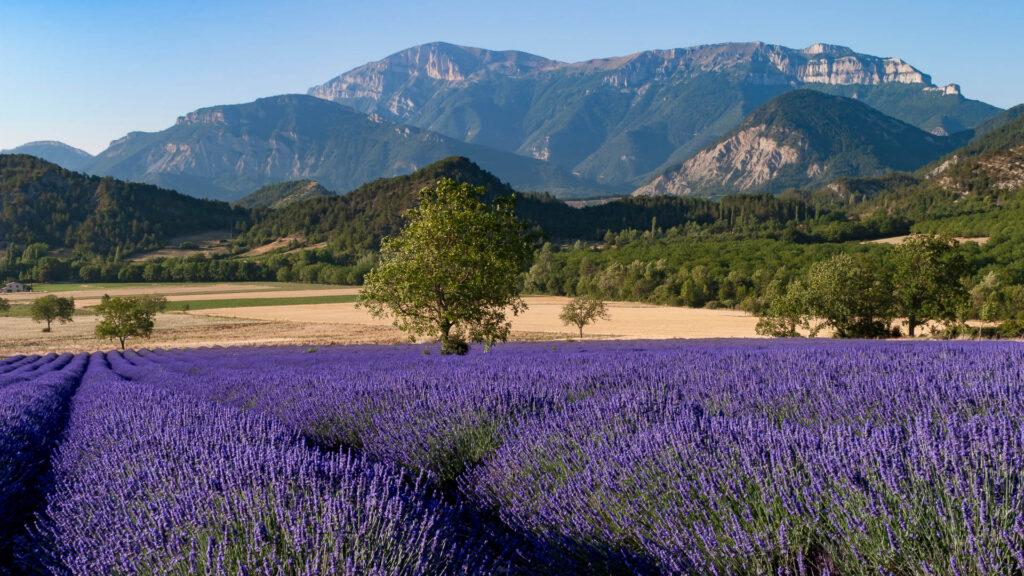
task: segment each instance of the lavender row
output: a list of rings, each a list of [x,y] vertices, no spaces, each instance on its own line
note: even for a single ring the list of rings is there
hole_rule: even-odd
[[[76,356],[70,353],[59,354],[51,353],[34,362],[5,374],[0,375],[0,387],[15,383],[29,381],[37,379],[48,373],[62,370],[72,362]]]
[[[74,402],[66,440],[55,457],[56,486],[39,529],[42,535],[38,550],[50,550],[46,563],[55,574],[399,574],[488,573],[494,564],[480,544],[457,533],[451,521],[457,511],[435,498],[416,476],[345,453],[327,454],[309,448],[300,437],[267,417],[218,405],[148,381],[158,379],[137,367],[130,381],[117,376],[110,367],[132,368],[118,353],[94,356]]]
[[[50,353],[44,356],[34,355],[26,358],[22,361],[12,365],[9,371],[0,374],[0,385],[7,382],[19,379],[21,375],[29,374],[35,370],[50,363],[57,358],[57,353]]]
[[[39,369],[34,379],[12,383],[0,388],[0,510],[4,511],[0,519],[0,573],[13,562],[12,549],[15,543],[24,541],[26,535],[25,526],[31,519],[31,515],[41,498],[42,477],[48,466],[51,450],[63,427],[67,406],[88,361],[88,355],[82,354],[74,357],[67,355],[66,360],[52,370]]]
[[[0,374],[1,374],[12,369],[22,362],[30,361],[31,356],[20,355],[16,355],[3,359],[5,360],[0,361]],[[37,354],[34,358],[38,358]]]
[[[580,344],[568,346],[513,345],[463,359],[424,357],[409,347],[303,351],[250,349],[150,353],[131,359],[135,369],[161,370],[167,379],[189,375],[180,385],[194,394],[276,417],[320,443],[361,447],[372,455],[430,471],[441,480],[456,481],[465,495],[499,515],[513,528],[533,534],[594,569],[706,573],[790,572],[804,574],[843,573],[1003,574],[1024,571],[1021,475],[1024,426],[1023,351],[1017,343],[820,343]]]

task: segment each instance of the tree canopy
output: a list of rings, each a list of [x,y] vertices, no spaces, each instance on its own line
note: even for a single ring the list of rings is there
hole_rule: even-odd
[[[61,325],[72,321],[75,307],[74,299],[69,297],[58,297],[51,294],[39,298],[33,301],[30,310],[32,319],[37,322],[45,321],[47,325],[44,331],[49,333],[53,321],[58,321]]]
[[[395,326],[415,336],[429,335],[440,338],[443,353],[463,353],[469,341],[490,343],[506,340],[510,329],[506,313],[516,315],[527,307],[520,297],[520,274],[526,270],[532,260],[534,248],[525,226],[515,215],[513,200],[499,197],[489,204],[481,200],[483,189],[443,178],[436,186],[419,191],[419,205],[405,212],[406,226],[399,234],[382,239],[378,264],[365,276],[360,302],[374,317],[393,317]]]
[[[957,310],[969,298],[960,278],[968,272],[965,259],[956,249],[957,241],[938,235],[915,234],[910,236],[894,249],[893,258],[895,263],[893,280],[895,311],[897,315],[907,319],[909,336],[914,336],[917,327],[931,320],[952,320],[956,318]]]
[[[813,337],[826,328],[831,329],[836,337],[849,338],[874,338],[892,335],[893,301],[891,279],[869,263],[842,252],[828,259],[814,263],[804,277],[790,284],[786,290],[777,294],[760,320],[757,329],[760,334],[779,336],[796,336],[798,327],[806,330]]]

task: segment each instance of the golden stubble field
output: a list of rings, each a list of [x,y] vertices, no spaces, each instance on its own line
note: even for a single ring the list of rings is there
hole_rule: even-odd
[[[408,337],[392,326],[390,320],[373,318],[353,303],[331,303],[230,307],[159,314],[152,339],[128,341],[130,347],[156,348],[255,345],[309,345],[391,343],[408,341]],[[610,301],[608,305],[610,317],[586,328],[584,337],[592,339],[741,338],[755,338],[756,317],[739,311],[696,309]],[[104,293],[113,295],[162,294],[172,301],[299,298],[313,296],[357,295],[357,287],[301,287],[271,283],[244,284],[166,285],[89,288],[61,291],[58,295],[75,297],[79,308],[96,304]],[[0,356],[18,353],[106,350],[115,347],[113,342],[97,340],[92,334],[97,317],[79,314],[70,325],[55,324],[51,333],[41,333],[42,326],[27,318],[11,317],[0,318]],[[527,296],[528,311],[512,320],[512,338],[518,340],[558,340],[576,337],[575,327],[564,326],[557,317],[567,298],[544,296]],[[25,303],[45,293],[10,295],[11,302]]]

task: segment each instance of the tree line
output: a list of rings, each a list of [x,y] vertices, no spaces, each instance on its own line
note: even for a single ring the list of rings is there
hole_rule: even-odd
[[[966,323],[971,317],[985,320],[1010,319],[999,328],[1003,336],[1016,337],[1024,333],[1018,318],[1024,310],[1024,287],[1003,285],[995,273],[989,273],[980,284],[972,282],[968,262],[955,240],[939,235],[916,234],[908,237],[881,258],[867,258],[841,253],[812,264],[807,272],[785,286],[777,285],[767,297],[767,306],[760,314],[757,330],[762,335],[789,337],[803,335],[816,336],[825,330],[840,338],[881,338],[905,335],[915,337],[923,326],[930,326],[933,332],[949,337],[974,332]]]

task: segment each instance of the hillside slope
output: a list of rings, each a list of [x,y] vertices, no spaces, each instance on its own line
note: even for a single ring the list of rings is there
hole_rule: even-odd
[[[450,155],[469,156],[489,170],[514,183],[520,189],[541,190],[568,196],[588,196],[612,192],[584,181],[561,168],[545,162],[471,144],[430,132],[367,116],[348,107],[303,95],[282,95],[245,104],[204,108],[179,118],[176,125],[158,133],[133,133],[115,142],[86,167],[90,172],[166,186],[192,195],[233,201],[260,187],[289,180],[314,179],[333,191],[346,192],[374,179],[408,173]]]
[[[537,233],[555,241],[601,240],[606,232],[628,229],[644,230],[656,225],[665,228],[693,223],[702,225],[733,218],[741,214],[750,221],[776,221],[780,226],[809,212],[803,203],[769,196],[730,196],[720,203],[701,198],[659,197],[624,198],[576,209],[552,196],[518,192],[467,158],[451,157],[430,165],[412,174],[374,181],[344,196],[322,197],[297,202],[268,214],[238,240],[250,246],[261,246],[282,238],[304,237],[309,243],[330,242],[342,250],[374,249],[382,236],[394,233],[403,225],[402,213],[416,204],[419,189],[435,185],[442,177],[484,187],[486,199],[515,195],[517,215],[530,224]]]
[[[225,203],[201,200],[153,186],[80,174],[29,155],[0,155],[0,244],[24,247],[32,243],[46,243],[52,250],[61,248],[106,255],[118,252],[125,254],[162,247],[171,237],[212,230],[231,230],[236,223],[245,221],[246,213],[233,210]]]
[[[246,208],[255,208],[264,207],[272,209],[279,209],[296,202],[322,196],[331,196],[336,194],[323,187],[319,182],[312,180],[298,180],[278,183],[265,186],[238,200],[234,201],[231,205]]]
[[[821,185],[842,177],[874,176],[893,171],[912,171],[962,145],[969,135],[963,134],[952,137],[936,136],[883,114],[858,101],[807,90],[796,90],[779,96],[753,112],[734,130],[680,165],[667,171],[635,191],[634,195],[684,195],[719,196],[735,193],[778,193],[787,189]]]

